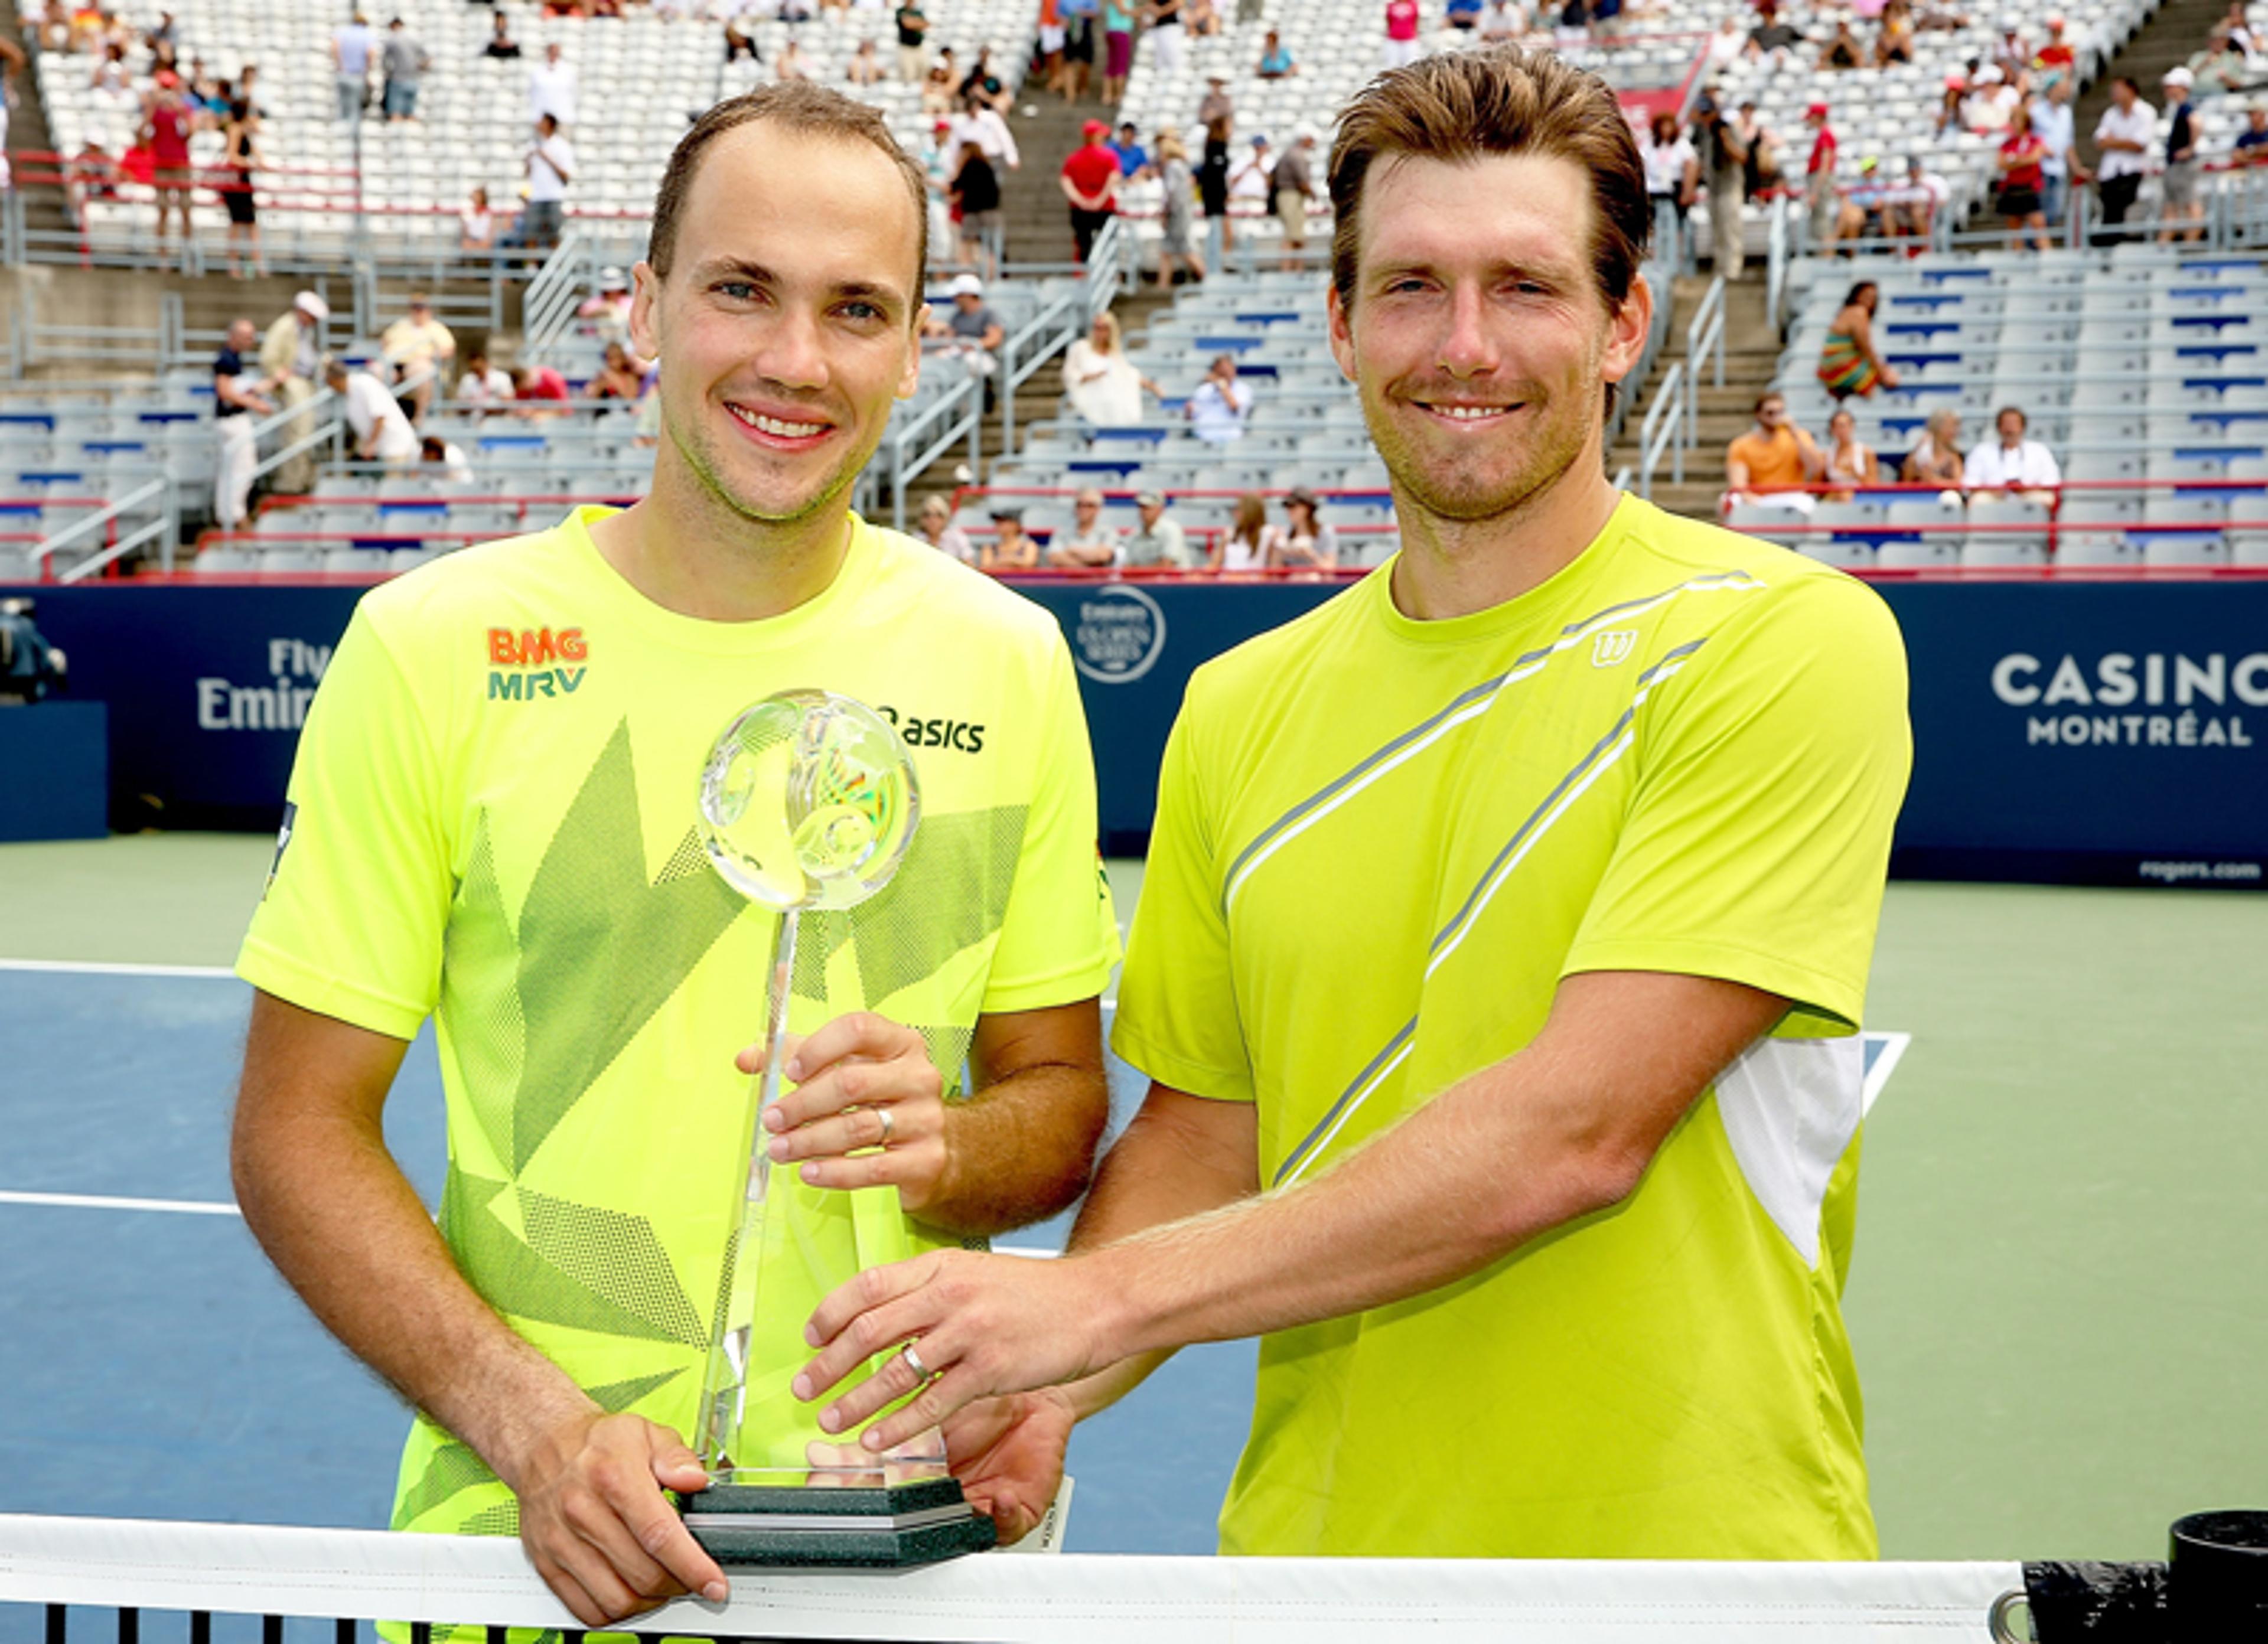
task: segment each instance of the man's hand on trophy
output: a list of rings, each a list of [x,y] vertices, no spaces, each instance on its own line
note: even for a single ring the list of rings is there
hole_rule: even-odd
[[[980,1399],[1057,1386],[1081,1379],[1123,1356],[1110,1346],[1118,1297],[1089,1256],[1048,1260],[933,1250],[902,1262],[865,1270],[823,1300],[806,1329],[806,1341],[821,1350],[792,1381],[792,1393],[806,1402],[822,1397],[876,1355],[889,1355],[873,1375],[845,1390],[818,1415],[822,1431],[848,1434],[902,1398],[908,1401],[858,1435],[869,1451],[886,1450]]]
[[[948,1419],[942,1425],[949,1469],[976,1510],[992,1518],[1000,1545],[1012,1545],[1035,1529],[1062,1486],[1067,1443],[1077,1418],[1070,1399],[1058,1389],[977,1401]]]
[[[788,1036],[783,1044],[784,1078],[796,1085],[764,1114],[773,1163],[796,1164],[799,1180],[830,1190],[895,1185],[906,1212],[916,1215],[943,1193],[951,1162],[942,1081],[918,1032],[872,1013],[858,1012],[836,1018],[804,1039]],[[762,1046],[741,1051],[736,1065],[753,1075],[762,1068]]]
[[[711,1602],[724,1602],[729,1592],[722,1570],[696,1543],[661,1491],[700,1489],[707,1478],[697,1458],[674,1432],[637,1416],[593,1411],[549,1431],[508,1480],[519,1501],[520,1538],[536,1571],[569,1610],[587,1626],[604,1626],[691,1591]]]

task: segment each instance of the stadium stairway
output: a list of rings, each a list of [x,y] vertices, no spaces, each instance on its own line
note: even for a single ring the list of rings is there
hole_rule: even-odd
[[[13,104],[5,121],[5,146],[11,152],[54,152],[55,145],[37,74],[29,67],[15,77]],[[26,227],[33,231],[68,231],[72,224],[60,184],[49,182],[18,186],[26,206]],[[0,5],[0,37],[30,54],[17,5]],[[37,169],[51,173],[55,170],[52,163],[42,163]]]
[[[2161,76],[2170,68],[2205,48],[2212,28],[2227,12],[2226,0],[2167,0],[2112,59],[2104,73],[2076,101],[2073,125],[2083,153],[2093,154],[2092,132],[2110,99],[2111,78],[2122,76],[2134,79],[2145,101],[2162,109]]]
[[[1705,375],[1697,399],[1697,443],[1685,452],[1685,482],[1671,483],[1666,460],[1657,470],[1651,500],[1670,511],[1708,521],[1718,518],[1725,446],[1751,424],[1754,400],[1771,382],[1784,342],[1767,316],[1764,285],[1758,269],[1727,286],[1725,386],[1717,388]],[[1686,329],[1712,283],[1705,275],[1680,277],[1674,285],[1671,334],[1624,420],[1620,438],[1608,455],[1606,467],[1610,475],[1627,466],[1636,474],[1640,466],[1638,433],[1670,368],[1684,359]]]
[[[1112,112],[1091,101],[1068,105],[1032,80],[1026,84],[1012,121],[1022,162],[1020,169],[1007,172],[1001,179],[1006,228],[1006,261],[1012,263],[1070,263],[1074,249],[1069,224],[1068,209],[1058,180],[1062,162],[1082,143],[1081,128],[1087,119],[1113,119]]]

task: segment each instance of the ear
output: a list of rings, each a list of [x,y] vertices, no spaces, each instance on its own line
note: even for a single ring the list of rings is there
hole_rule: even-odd
[[[917,307],[904,339],[905,361],[895,397],[901,400],[909,400],[917,390],[921,366],[921,338],[933,312],[930,305],[924,303]]]
[[[1327,317],[1329,342],[1332,354],[1344,378],[1351,382],[1356,380],[1355,351],[1351,332],[1351,319],[1342,301],[1337,285],[1334,281],[1327,294]]]
[[[658,298],[660,278],[647,261],[640,261],[632,268],[633,301],[628,324],[632,348],[640,359],[659,360],[662,350],[659,330]]]
[[[1636,368],[1644,353],[1653,312],[1653,294],[1643,273],[1634,278],[1629,296],[1610,312],[1607,343],[1602,360],[1602,375],[1607,382],[1621,384]]]

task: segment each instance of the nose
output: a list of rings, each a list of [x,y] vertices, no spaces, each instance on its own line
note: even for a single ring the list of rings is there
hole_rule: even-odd
[[[1459,282],[1450,289],[1446,330],[1441,341],[1440,362],[1442,370],[1460,378],[1485,375],[1494,371],[1498,362],[1497,348],[1490,332],[1485,296],[1478,283]]]
[[[828,374],[821,329],[815,316],[794,305],[784,305],[764,328],[753,363],[764,378],[786,388],[819,389],[828,385]]]

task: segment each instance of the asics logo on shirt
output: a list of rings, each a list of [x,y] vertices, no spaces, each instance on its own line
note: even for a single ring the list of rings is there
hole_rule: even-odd
[[[906,714],[889,705],[877,705],[877,710],[899,733],[909,748],[932,747],[975,753],[982,752],[986,725],[946,718],[923,718]]]

